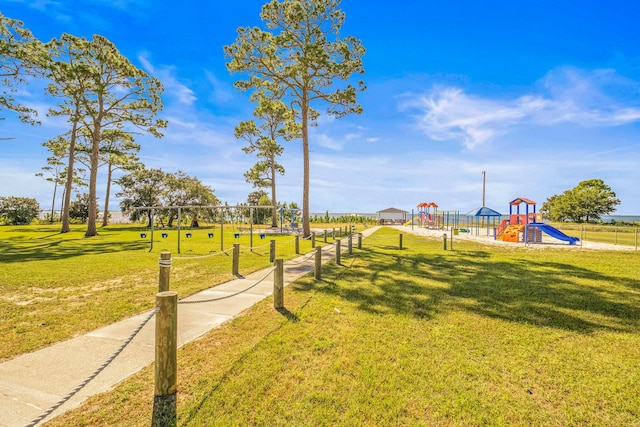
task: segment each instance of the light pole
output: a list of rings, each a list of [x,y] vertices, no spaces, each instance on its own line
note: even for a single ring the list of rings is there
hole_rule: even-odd
[[[486,171],[482,171],[483,177],[483,181],[482,200],[482,207],[485,207],[485,197],[486,179]]]

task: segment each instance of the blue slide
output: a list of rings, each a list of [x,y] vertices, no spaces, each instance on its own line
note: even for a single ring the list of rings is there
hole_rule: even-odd
[[[573,245],[580,240],[579,238],[566,235],[561,231],[554,227],[544,223],[532,223],[528,225],[534,227],[540,228],[539,229],[552,237],[562,241],[567,241],[571,245]]]

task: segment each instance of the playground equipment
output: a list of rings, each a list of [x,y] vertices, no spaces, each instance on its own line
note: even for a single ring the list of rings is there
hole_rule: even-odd
[[[496,229],[493,225],[502,215],[498,212],[486,206],[482,206],[471,211],[466,214],[467,225],[469,226],[469,230],[479,236],[481,229],[486,227],[486,234],[488,235]]]
[[[447,211],[449,210],[437,210],[438,206],[435,202],[424,202],[417,205],[418,211],[415,215],[412,209],[411,219],[404,223],[404,226],[418,226],[431,229],[439,229],[459,228],[460,220],[459,211],[455,210]],[[433,212],[431,212],[431,208],[433,208]]]
[[[289,232],[296,234],[300,233],[302,229],[301,226],[303,224],[297,222],[296,219],[299,213],[301,219],[303,217],[301,209],[295,208],[289,208],[282,207],[280,210],[280,233]],[[284,212],[289,211],[290,220],[291,220],[290,226],[285,231],[284,225],[285,219]]]
[[[194,209],[202,210],[205,209],[217,211],[220,223],[220,250],[224,252],[224,226],[226,217],[231,217],[234,238],[239,239],[241,236],[241,230],[236,230],[236,217],[241,216],[243,211],[248,211],[249,215],[249,228],[248,232],[250,241],[250,246],[253,247],[254,224],[253,223],[253,213],[255,209],[272,209],[272,206],[253,206],[245,205],[227,206],[229,205],[203,206],[196,205],[192,206],[159,206],[139,207],[131,208],[134,210],[149,211],[148,217],[149,219],[148,230],[140,230],[140,238],[145,239],[149,238],[150,247],[149,252],[153,251],[155,225],[154,218],[156,214],[165,211],[175,209],[177,210],[176,228],[175,229],[177,236],[177,252],[181,254],[182,218],[183,213],[194,216],[191,222],[191,227],[187,230],[185,235],[187,239],[191,238],[196,239],[196,232],[200,227],[197,219],[197,215],[193,215]],[[259,231],[259,236],[261,240],[267,236],[264,229]],[[164,239],[168,239],[170,235],[167,231],[163,231],[160,236]],[[214,232],[207,232],[208,239],[214,239]],[[233,215],[229,214],[233,209],[236,213]]]
[[[421,227],[432,228],[438,228],[435,219],[437,212],[438,205],[434,202],[423,202],[417,205],[418,211],[416,215],[412,214],[412,218],[404,224],[405,226],[412,225],[417,225]],[[433,212],[430,211],[433,207]]]
[[[556,239],[567,242],[571,245],[576,244],[580,238],[569,236],[552,226],[541,222],[541,215],[536,213],[536,202],[525,198],[518,198],[510,201],[510,209],[509,218],[502,221],[499,226],[495,228],[495,238],[508,242],[542,243],[542,232]],[[520,210],[520,204],[525,204],[525,213],[521,215]],[[516,213],[512,212],[515,205]],[[528,211],[531,206],[533,211]]]

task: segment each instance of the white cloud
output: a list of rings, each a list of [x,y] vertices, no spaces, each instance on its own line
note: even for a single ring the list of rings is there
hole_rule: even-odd
[[[336,151],[340,151],[343,149],[346,142],[346,138],[340,141],[327,135],[328,134],[316,133],[314,132],[310,139],[312,139],[314,144]]]
[[[459,141],[470,149],[527,125],[552,126],[562,123],[571,123],[586,127],[601,126],[616,126],[640,121],[640,105],[637,100],[640,84],[618,75],[612,70],[586,71],[565,67],[551,71],[539,81],[536,89],[517,98],[505,99],[468,94],[460,87],[433,86],[426,94],[404,96],[405,100],[400,105],[400,111],[413,111],[417,127],[434,141]]]
[[[211,85],[213,89],[210,98],[214,103],[219,104],[223,104],[229,102],[233,97],[233,91],[228,88],[226,84],[222,82],[217,78],[215,74],[208,70],[204,72],[208,81]]]
[[[176,68],[172,66],[161,66],[157,67],[153,65],[148,57],[148,54],[143,52],[138,57],[143,67],[147,72],[161,81],[165,89],[165,95],[175,100],[180,104],[189,106],[193,104],[197,98],[194,93],[194,91],[184,84],[180,82],[176,76]]]

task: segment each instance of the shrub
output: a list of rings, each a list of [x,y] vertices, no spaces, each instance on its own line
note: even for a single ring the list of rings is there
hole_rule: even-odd
[[[11,197],[0,197],[0,216],[4,221],[5,224],[12,225],[21,225],[28,224],[38,216],[40,210],[40,206],[36,199],[32,198],[9,196]]]

